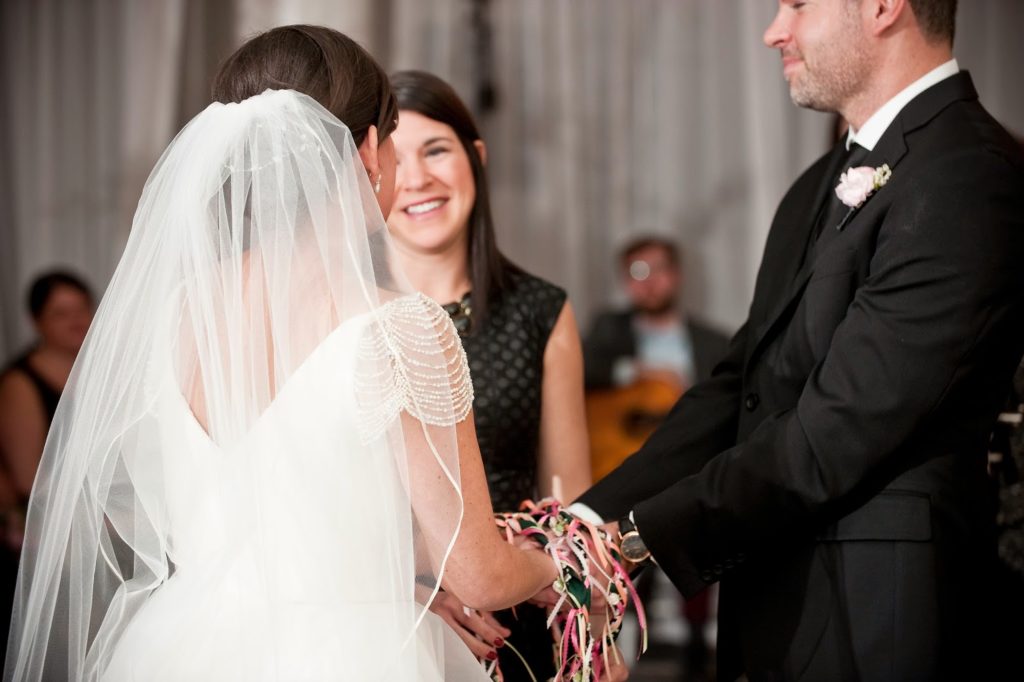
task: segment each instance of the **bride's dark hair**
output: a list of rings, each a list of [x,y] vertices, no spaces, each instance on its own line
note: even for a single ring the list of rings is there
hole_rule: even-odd
[[[218,71],[212,86],[212,99],[224,103],[239,102],[269,89],[292,89],[314,98],[348,127],[357,146],[363,142],[369,126],[376,125],[379,140],[385,139],[396,127],[398,114],[397,103],[385,71],[358,43],[338,31],[324,27],[308,25],[292,25],[275,28],[253,37],[227,58]]]

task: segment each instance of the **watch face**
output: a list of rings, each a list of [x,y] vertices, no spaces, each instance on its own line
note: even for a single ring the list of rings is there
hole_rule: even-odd
[[[625,535],[622,539],[620,547],[623,556],[631,562],[637,562],[642,561],[648,558],[650,554],[648,549],[641,538],[638,533],[632,532]]]

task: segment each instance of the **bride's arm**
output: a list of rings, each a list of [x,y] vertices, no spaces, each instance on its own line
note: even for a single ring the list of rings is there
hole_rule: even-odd
[[[552,583],[557,575],[551,558],[540,550],[521,550],[507,543],[496,527],[471,411],[454,429],[458,455],[459,477],[463,501],[463,514],[461,527],[442,574],[442,586],[471,608],[486,610],[504,609],[524,601]],[[434,570],[438,570],[449,536],[452,491],[451,486],[429,451],[428,437],[436,443],[451,438],[451,430],[427,426],[406,412],[402,416],[413,492],[413,505],[421,532],[425,534]]]
[[[385,305],[378,322],[362,340],[355,381],[368,436],[377,437],[398,411],[401,429],[399,450],[405,450],[398,465],[406,470],[408,489],[416,522],[418,547],[425,549],[435,575],[441,576],[442,586],[471,608],[496,611],[524,601],[553,582],[557,574],[552,560],[540,550],[519,550],[504,541],[495,523],[472,413],[473,392],[468,363],[456,330],[448,314],[436,303],[420,294],[399,298]]]

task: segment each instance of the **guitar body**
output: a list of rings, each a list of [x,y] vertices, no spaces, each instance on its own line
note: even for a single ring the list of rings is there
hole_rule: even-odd
[[[628,456],[637,451],[678,400],[684,389],[681,383],[665,379],[645,378],[623,388],[592,390],[587,393],[586,400],[587,425],[591,448],[591,458],[593,481],[598,481],[620,465]]]

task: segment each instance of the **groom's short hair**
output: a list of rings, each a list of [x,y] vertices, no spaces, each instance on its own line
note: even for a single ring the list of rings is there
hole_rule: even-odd
[[[908,0],[923,34],[930,40],[939,41],[946,41],[952,46],[955,33],[955,19],[957,8],[957,0]]]

